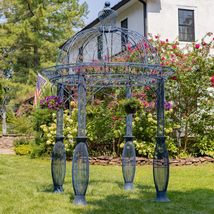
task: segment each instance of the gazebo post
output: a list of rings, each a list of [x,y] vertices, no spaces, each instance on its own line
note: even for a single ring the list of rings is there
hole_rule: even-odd
[[[76,145],[73,157],[72,166],[72,183],[75,195],[74,202],[74,204],[81,205],[86,205],[86,203],[85,196],[88,185],[89,179],[89,162],[88,151],[86,141],[87,140],[86,135],[86,80],[84,76],[85,75],[79,74],[78,79],[78,128],[77,145]]]
[[[132,127],[132,118],[133,120],[132,114],[128,114],[126,117],[126,136],[124,136],[125,140],[125,144],[123,149],[122,158],[122,169],[124,181],[125,182],[124,187],[125,190],[132,190],[133,188],[133,182],[135,174],[136,162],[136,156],[135,149],[133,144]],[[132,97],[132,92],[130,84],[128,84],[126,88],[126,98],[129,99]]]
[[[162,77],[158,80],[157,99],[157,106],[156,104],[157,110],[157,140],[154,154],[153,167],[153,174],[156,191],[157,196],[156,197],[156,201],[159,202],[168,202],[169,200],[167,196],[167,189],[169,178],[169,160],[168,153],[165,141],[164,132],[164,98],[164,80]]]
[[[56,138],[56,142],[53,149],[52,156],[51,168],[52,176],[54,187],[54,192],[63,192],[63,186],[66,170],[66,154],[63,142],[64,137],[63,136],[63,108],[60,108],[57,112],[57,117]],[[57,94],[59,99],[62,100],[63,100],[64,92],[63,84],[58,83],[57,88]]]

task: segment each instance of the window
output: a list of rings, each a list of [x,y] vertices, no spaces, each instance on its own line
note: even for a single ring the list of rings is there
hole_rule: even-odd
[[[102,34],[98,36],[97,39],[97,58],[100,60],[102,60],[103,46],[103,35]]]
[[[127,30],[128,28],[128,19],[126,18],[125,20],[121,21],[121,28],[123,28],[123,32],[121,34],[121,44],[122,50],[125,50],[126,48],[126,46],[128,42],[128,36],[126,28]]]
[[[179,39],[180,41],[193,42],[195,41],[195,37],[194,22],[194,10],[179,9],[178,11],[179,25]]]

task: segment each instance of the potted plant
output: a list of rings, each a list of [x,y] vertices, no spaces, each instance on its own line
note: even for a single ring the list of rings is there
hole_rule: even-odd
[[[48,96],[46,97],[40,101],[40,104],[41,108],[47,108],[53,110],[59,110],[60,108],[64,108],[64,105],[63,100],[59,99],[61,98],[57,96]]]
[[[128,114],[132,114],[136,113],[137,110],[139,110],[141,105],[139,100],[135,98],[132,98],[124,100],[123,104],[125,112]]]

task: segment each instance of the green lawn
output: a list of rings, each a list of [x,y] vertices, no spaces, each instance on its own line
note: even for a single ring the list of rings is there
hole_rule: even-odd
[[[88,207],[75,207],[72,203],[73,197],[73,192],[71,182],[71,163],[67,161],[67,173],[64,186],[65,192],[62,194],[56,194],[52,193],[52,182],[50,172],[50,161],[46,160],[33,160],[26,157],[22,157],[5,155],[0,155],[0,213],[6,214],[8,213],[25,214],[34,213],[38,214],[53,213],[62,214],[62,213],[105,214],[142,214],[147,213],[151,214],[168,213],[193,214],[214,213],[214,164],[210,164],[199,166],[171,167],[170,181],[168,191],[168,195],[171,200],[169,203],[158,203],[154,202],[155,192],[152,175],[152,166],[137,167],[135,182],[135,190],[132,192],[123,192],[123,181],[121,167],[117,166],[90,166],[90,185],[89,185],[86,198],[88,203]]]

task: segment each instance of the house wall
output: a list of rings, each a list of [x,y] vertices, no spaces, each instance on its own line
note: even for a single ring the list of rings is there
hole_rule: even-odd
[[[153,35],[160,34],[162,39],[168,39],[171,41],[178,39],[179,32],[178,19],[178,9],[187,9],[194,10],[195,32],[195,37],[196,41],[201,39],[207,32],[214,32],[214,0],[147,0],[147,32]],[[119,27],[121,26],[121,22],[128,17],[128,28],[141,34],[144,35],[144,4],[137,0],[132,0],[117,10],[118,14],[116,25]],[[89,58],[90,59],[84,59],[84,61],[97,60],[97,54],[93,51],[96,51],[97,41],[95,37],[85,50]],[[118,53],[121,49],[121,40],[119,35],[118,38],[113,39],[114,43],[113,46],[114,48],[113,53]],[[79,47],[73,47],[72,54],[71,53],[69,62],[74,62],[77,60],[77,56]],[[188,42],[180,42],[180,46],[185,46]],[[105,49],[105,43],[104,46],[103,56],[106,56]],[[212,49],[211,54],[214,55],[214,49]],[[100,24],[98,24],[93,27],[96,27]]]
[[[207,32],[214,32],[214,0],[147,0],[148,10],[148,32],[154,35],[160,34],[163,39],[167,38],[171,41],[177,39],[179,34],[178,23],[178,9],[187,9],[194,10],[195,16],[195,37],[196,41],[201,39]],[[184,43],[186,42],[181,42]]]
[[[132,0],[132,5],[131,5],[125,9],[121,8],[124,10],[118,10],[117,26],[120,27],[121,25],[121,21],[125,20],[124,19],[128,18],[128,27],[129,29],[137,32],[143,35],[144,35],[144,10],[143,5],[141,2]]]

